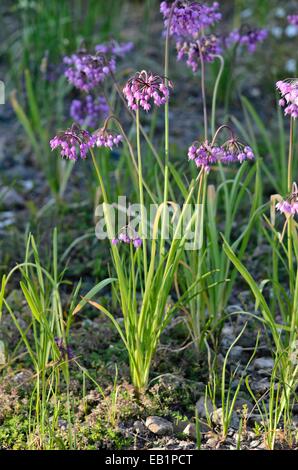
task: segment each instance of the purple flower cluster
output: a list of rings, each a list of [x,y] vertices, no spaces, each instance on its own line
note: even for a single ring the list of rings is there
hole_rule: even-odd
[[[228,36],[225,41],[227,48],[234,44],[239,44],[247,47],[247,49],[250,53],[254,53],[256,49],[257,44],[262,42],[266,39],[268,35],[268,31],[265,29],[252,29],[245,32],[240,29],[231,32]]]
[[[294,26],[298,26],[298,14],[293,14],[295,15],[290,15],[287,17],[288,23]]]
[[[288,115],[295,119],[298,117],[298,82],[298,79],[279,81],[276,84],[277,89],[280,91],[281,97],[279,101],[279,105],[284,108],[285,115]]]
[[[64,74],[75,87],[83,91],[88,93],[95,87],[103,82],[108,75],[115,72],[116,68],[116,58],[121,56],[121,58],[133,48],[133,42],[123,43],[119,43],[114,40],[112,40],[106,43],[98,44],[95,48],[95,53],[89,53],[84,49],[79,50],[77,53],[64,57],[64,63],[66,67]]]
[[[211,62],[214,60],[215,56],[221,53],[221,47],[218,38],[214,35],[207,36],[203,36],[199,39],[190,41],[191,42],[186,41],[182,42],[178,41],[176,44],[177,52],[178,52],[177,57],[178,60],[182,60],[185,55],[187,57],[186,64],[191,68],[193,72],[197,71],[200,65],[201,56],[202,54],[202,59],[206,62]]]
[[[72,127],[63,132],[60,133],[56,136],[50,141],[50,145],[52,150],[56,149],[57,147],[61,147],[61,156],[74,161],[77,161],[79,157],[85,159],[90,148],[92,148],[95,144],[95,138],[87,131],[82,129],[74,123]]]
[[[128,226],[122,229],[117,237],[112,240],[112,244],[115,245],[119,243],[119,242],[127,244],[132,244],[135,248],[139,248],[142,244],[142,240],[139,236],[135,230]]]
[[[293,216],[298,213],[298,191],[297,184],[294,182],[292,186],[292,189],[291,194],[286,198],[288,199],[283,200],[276,205],[276,209],[283,213],[287,216]]]
[[[70,110],[70,114],[73,120],[81,125],[93,128],[98,127],[98,123],[102,120],[106,119],[109,113],[109,107],[105,98],[102,96],[95,98],[91,95],[87,95],[80,99],[76,99],[72,101]]]
[[[90,54],[85,51],[79,51],[79,52],[63,59],[67,67],[65,71],[65,75],[72,84],[77,88],[88,93],[92,89],[104,81],[104,80],[110,73],[115,71],[116,64],[114,58],[108,59],[102,55],[94,55]]]
[[[112,41],[95,46],[95,50],[97,53],[114,56],[122,58],[133,49],[134,46],[132,42],[120,43],[114,40],[110,40]]]
[[[219,6],[218,2],[214,2],[212,6],[208,6],[204,4],[193,1],[186,0],[182,0],[177,2],[173,10],[170,27],[170,35],[179,38],[193,36],[191,37],[196,37],[201,30],[205,28],[213,25],[221,19],[221,15],[218,11]],[[171,4],[164,0],[160,5],[160,10],[163,15],[165,28],[167,29],[171,11]]]
[[[219,162],[223,164],[227,164],[236,162],[241,163],[246,160],[254,160],[254,155],[252,150],[249,146],[245,146],[234,139],[231,139],[221,146],[215,145],[206,141],[203,143],[195,142],[189,147],[188,154],[189,160],[193,160],[199,168],[203,168],[206,173],[209,173],[211,166]]]
[[[298,214],[298,202],[294,200],[283,200],[276,205],[276,209],[285,214],[286,215],[293,215]]]
[[[127,100],[129,108],[136,110],[141,107],[148,112],[151,108],[151,101],[158,106],[165,104],[169,97],[169,88],[172,88],[172,84],[169,80],[166,86],[165,79],[157,75],[154,75],[150,72],[142,71],[136,73],[127,83],[123,90],[124,95]]]
[[[115,134],[114,132],[106,130],[107,129],[103,128],[95,132],[94,135],[95,141],[95,145],[98,147],[104,147],[112,149],[114,147],[119,145],[123,140],[123,136],[120,134]]]

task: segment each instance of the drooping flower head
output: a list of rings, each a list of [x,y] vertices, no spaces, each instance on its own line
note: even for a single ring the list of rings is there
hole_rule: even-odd
[[[150,72],[143,70],[141,72],[137,72],[127,83],[123,90],[124,95],[128,103],[129,108],[136,110],[141,106],[146,112],[151,109],[152,102],[158,106],[165,104],[169,97],[169,89],[172,88],[172,83],[164,78],[163,78],[158,75],[154,75]]]
[[[220,160],[223,164],[236,163],[241,163],[247,160],[253,160],[255,157],[253,152],[250,146],[245,145],[240,142],[233,137],[227,141],[221,147],[224,152]]]
[[[201,57],[206,62],[211,62],[214,60],[215,56],[221,53],[221,47],[218,38],[214,35],[210,35],[208,36],[203,36],[199,39],[188,41],[179,41],[176,43],[177,53],[178,51],[177,58],[178,60],[182,60],[185,55],[187,59],[186,62],[187,66],[191,68],[193,72],[196,72],[199,68],[201,61]]]
[[[198,168],[203,168],[206,173],[209,173],[211,166],[217,163],[218,159],[218,154],[221,150],[220,148],[212,145],[207,141],[203,143],[195,142],[189,147],[188,152],[188,156],[189,160],[193,160]]]
[[[286,199],[281,201],[276,205],[276,209],[283,213],[287,216],[293,216],[298,213],[298,190],[297,185],[294,181],[292,188],[292,192],[291,193]]]
[[[225,41],[227,48],[234,44],[239,44],[247,48],[248,52],[253,53],[255,52],[258,43],[262,42],[266,39],[268,35],[268,31],[265,29],[258,29],[256,28],[252,29],[249,27],[244,26],[242,28],[232,31],[228,36]]]
[[[93,135],[95,139],[95,145],[98,147],[104,147],[112,149],[116,146],[116,147],[123,141],[123,137],[122,134],[118,134],[111,130],[107,129],[109,118],[105,121],[105,122],[104,126],[96,131]]]
[[[289,24],[294,26],[298,26],[298,14],[293,14],[295,15],[289,15],[287,18]]]
[[[281,99],[279,101],[279,105],[284,108],[285,115],[288,115],[295,119],[298,117],[298,79],[289,79],[285,80],[276,82],[276,86],[279,91],[281,95]]]
[[[246,160],[254,160],[254,154],[251,148],[236,140],[233,134],[231,138],[221,145],[217,145],[215,142],[218,134],[220,130],[228,126],[223,126],[218,129],[212,142],[206,141],[202,143],[196,141],[189,147],[188,154],[188,159],[194,161],[198,168],[202,169],[208,174],[211,168],[211,167],[217,163],[227,164],[234,163],[241,163]]]
[[[69,56],[64,57],[64,63],[68,66],[64,72],[70,83],[74,85],[77,88],[83,91],[88,92],[104,81],[104,80],[111,72],[115,72],[115,60],[113,57],[108,60],[103,54],[89,54],[84,50],[80,50],[79,52],[68,57]]]
[[[91,95],[87,95],[80,99],[76,99],[72,101],[70,110],[70,114],[73,120],[83,126],[94,128],[98,126],[99,122],[107,118],[109,114],[109,107],[105,98],[106,97],[100,96],[95,98]]]
[[[170,27],[170,35],[178,38],[189,37],[196,37],[202,29],[213,25],[221,19],[221,15],[218,10],[219,6],[218,2],[214,2],[212,6],[209,6],[195,1],[181,0],[182,1],[177,1],[175,7],[173,8]],[[171,13],[171,9],[172,5],[166,1],[160,3],[160,10],[163,15],[165,29],[167,29]]]
[[[73,123],[72,127],[60,133],[53,138],[50,142],[51,149],[53,150],[61,146],[61,156],[74,161],[77,161],[79,157],[85,159],[90,148],[94,146],[95,142],[95,138],[87,131],[82,129],[77,125]]]
[[[117,237],[112,240],[112,244],[115,245],[119,243],[132,244],[136,249],[140,247],[142,244],[142,240],[134,228],[132,228],[129,224],[121,229]]]

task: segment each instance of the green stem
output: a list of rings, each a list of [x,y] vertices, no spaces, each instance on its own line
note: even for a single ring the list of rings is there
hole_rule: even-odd
[[[146,283],[147,273],[147,251],[146,236],[147,238],[146,231],[146,219],[144,209],[145,209],[144,202],[143,184],[142,167],[141,149],[140,136],[140,123],[139,108],[137,108],[136,113],[136,123],[137,145],[137,152],[138,166],[139,188],[139,193],[141,209],[141,223],[140,225],[141,237],[143,241],[142,246],[143,255],[144,269],[144,278]]]
[[[204,125],[204,135],[206,142],[208,139],[208,128],[207,107],[206,97],[205,84],[205,65],[200,45],[199,48],[201,66],[201,85],[202,99],[203,105]]]
[[[288,224],[287,232],[288,244],[288,260],[289,278],[290,290],[292,296],[294,292],[294,274],[293,255],[292,232],[294,228],[293,225],[293,221],[292,217],[289,217]],[[291,116],[290,127],[289,149],[288,164],[288,191],[290,194],[292,190],[293,178],[292,174],[293,170],[293,152],[294,124],[294,120]]]
[[[292,189],[293,179],[292,175],[293,169],[293,147],[294,127],[294,118],[291,117],[290,124],[290,137],[289,148],[288,167],[288,192],[290,193]]]
[[[201,246],[198,249],[196,267],[195,275],[199,279],[202,275],[202,262],[200,254],[203,252],[204,230],[204,217],[206,197],[207,178],[208,176],[204,171],[200,178],[199,190],[198,191],[197,202],[200,207],[200,217],[199,224],[196,228],[196,233],[199,229],[200,233]],[[201,335],[201,327],[200,323],[201,319],[202,301],[199,291],[203,289],[201,283],[198,283],[197,288],[196,306],[195,319],[195,336],[196,340],[195,343],[198,349],[200,349],[200,345],[202,340]]]
[[[224,58],[220,55],[216,55],[220,62],[220,66],[218,74],[215,82],[212,101],[211,123],[211,130],[212,136],[213,136],[215,132],[216,120],[216,106],[218,91],[219,85],[222,75],[224,68],[225,63],[224,62]]]
[[[128,147],[129,153],[134,167],[136,171],[138,178],[139,176],[139,170],[138,165],[135,158],[135,152],[134,154],[133,148],[128,137],[121,124],[119,120],[116,116],[112,115],[110,115],[108,119],[107,118],[106,123],[111,120],[115,121],[120,131],[121,132]],[[147,184],[143,179],[143,185],[151,199],[154,204],[158,204],[156,198]]]
[[[95,169],[97,177],[102,193],[104,202],[107,204],[108,203],[108,199],[104,183],[96,161],[95,155],[92,149],[90,149],[93,165]]]
[[[163,209],[161,235],[160,254],[164,256],[165,232],[165,227],[167,211],[166,211],[168,195],[169,189],[168,190],[169,182],[169,100],[167,100],[165,104],[165,146],[164,181]],[[164,66],[165,86],[167,87],[169,83],[168,77],[169,67],[169,49],[170,29],[173,12],[176,4],[176,0],[172,6],[170,12],[167,29],[166,39],[165,44],[165,61]]]

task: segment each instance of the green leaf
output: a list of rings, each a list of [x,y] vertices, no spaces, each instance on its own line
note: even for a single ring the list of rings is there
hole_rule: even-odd
[[[277,331],[276,326],[269,307],[259,287],[251,275],[246,268],[242,263],[237,257],[229,245],[223,237],[224,241],[223,248],[230,260],[234,265],[250,287],[258,305],[260,306],[264,319],[270,327],[273,337],[277,347],[280,347],[280,340],[279,335]]]
[[[107,278],[96,285],[87,293],[81,301],[74,309],[72,313],[72,315],[76,315],[88,302],[90,300],[99,292],[105,287],[113,282],[117,281],[117,279],[115,278]]]

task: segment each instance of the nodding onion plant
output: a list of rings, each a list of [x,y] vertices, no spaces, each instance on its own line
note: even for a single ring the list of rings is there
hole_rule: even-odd
[[[202,86],[204,129],[204,139],[202,143],[194,142],[189,149],[188,158],[194,161],[198,169],[198,174],[182,192],[184,203],[180,213],[175,213],[175,226],[169,227],[168,220],[169,208],[176,208],[175,202],[167,200],[170,190],[170,176],[177,173],[170,164],[169,151],[169,96],[173,86],[168,77],[169,63],[169,41],[173,26],[177,25],[176,1],[170,8],[164,11],[166,28],[164,77],[142,70],[129,79],[123,90],[122,99],[126,100],[136,126],[136,153],[117,117],[112,114],[107,118],[103,127],[92,134],[76,125],[54,137],[51,142],[52,149],[61,147],[61,155],[72,160],[83,159],[90,153],[102,195],[103,203],[103,211],[117,279],[118,296],[124,321],[122,328],[113,314],[104,307],[89,299],[91,304],[109,317],[117,329],[128,352],[132,381],[138,393],[142,392],[148,384],[151,363],[161,335],[175,310],[189,301],[192,308],[191,326],[194,338],[200,336],[200,303],[207,290],[216,286],[221,281],[217,279],[212,283],[207,283],[212,271],[204,268],[202,255],[203,228],[207,186],[207,176],[210,170],[216,163],[220,165],[254,159],[251,148],[240,143],[228,126],[220,126],[209,142],[206,99],[204,63],[207,43],[197,42],[202,70]],[[140,205],[140,218],[137,230],[129,224],[121,228],[119,233],[115,233],[106,182],[93,150],[93,146],[114,148],[122,141],[127,145],[138,179],[138,201]],[[165,137],[164,160],[162,171],[164,177],[163,194],[163,201],[159,204],[144,178],[143,169],[141,135],[141,110],[150,111],[152,105],[165,106]],[[179,266],[186,258],[190,268],[187,284],[175,305],[169,298]],[[151,239],[147,238],[147,221],[145,205],[149,200],[155,204],[156,214],[152,224]],[[212,23],[218,19],[215,7],[205,12]],[[229,139],[219,145],[218,138],[226,128],[230,132]],[[185,246],[192,232],[194,236],[193,250],[190,255]],[[188,208],[194,201],[196,209],[185,225],[185,220]],[[112,121],[118,129],[118,133],[108,127]],[[214,105],[213,107],[213,128],[214,124]]]
[[[283,415],[289,412],[289,407],[296,390],[298,382],[297,342],[298,338],[298,243],[297,224],[293,217],[298,213],[298,194],[297,185],[293,180],[294,138],[294,121],[298,114],[298,108],[296,104],[298,97],[298,79],[292,79],[277,82],[277,87],[282,96],[279,102],[280,106],[285,108],[285,115],[290,115],[290,129],[287,179],[288,185],[288,196],[284,199],[280,194],[272,195],[271,200],[271,221],[265,216],[266,221],[271,230],[272,238],[265,232],[272,247],[272,279],[273,301],[268,303],[260,287],[226,241],[224,243],[224,250],[231,261],[248,284],[256,300],[256,305],[261,311],[264,322],[270,329],[275,348],[276,358],[274,376],[279,378],[278,412],[275,417],[275,429]],[[285,218],[282,231],[278,231],[275,226],[277,209]],[[282,285],[279,277],[281,264],[288,277],[288,286],[286,290]]]
[[[173,231],[171,239],[165,244],[160,235],[165,233],[167,199],[169,174],[167,169],[168,151],[168,137],[165,144],[164,193],[164,203],[158,206],[153,224],[151,241],[146,239],[147,223],[145,213],[145,205],[146,196],[153,197],[143,177],[142,162],[142,152],[140,134],[140,108],[148,111],[153,103],[158,106],[165,104],[166,136],[168,136],[168,108],[169,91],[172,85],[166,76],[162,77],[143,70],[130,79],[123,91],[129,107],[135,115],[137,159],[134,150],[118,120],[111,116],[106,120],[104,127],[92,135],[76,125],[54,137],[51,142],[52,150],[60,145],[62,156],[74,160],[85,157],[90,152],[102,194],[104,215],[118,284],[119,300],[124,321],[122,328],[116,318],[104,307],[95,302],[88,301],[110,318],[119,332],[128,352],[132,381],[138,394],[142,392],[148,384],[150,366],[159,341],[160,336],[178,305],[168,301],[175,273],[182,254],[187,235],[193,225],[194,215],[186,227],[182,226],[186,210],[203,172],[190,184],[183,208]],[[131,227],[124,227],[119,233],[115,233],[110,212],[108,194],[98,162],[93,151],[93,145],[112,147],[119,144],[122,139],[126,140],[138,177],[139,201],[141,208],[140,221],[138,233]],[[112,119],[118,127],[121,133],[117,134],[107,128]],[[191,288],[178,302],[183,302],[192,289]],[[141,299],[138,303],[137,290],[141,291]],[[122,243],[129,246],[127,254]]]

